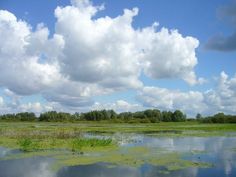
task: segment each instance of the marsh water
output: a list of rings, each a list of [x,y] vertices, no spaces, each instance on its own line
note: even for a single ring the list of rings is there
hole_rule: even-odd
[[[147,163],[137,167],[135,167],[124,165],[118,165],[112,166],[104,162],[87,165],[67,166],[61,168],[57,171],[52,170],[51,166],[56,160],[48,157],[39,157],[39,156],[21,159],[1,160],[0,163],[0,177],[127,177],[190,177],[207,177],[211,176],[218,177],[236,177],[236,136],[228,137],[162,137],[152,136],[141,134],[116,134],[111,137],[118,139],[120,146],[127,147],[138,146],[142,146],[154,148],[171,152],[177,152],[182,154],[181,158],[197,162],[203,162],[210,163],[213,165],[207,168],[193,167],[171,170],[166,170],[166,166],[159,166],[151,165]],[[0,159],[11,154],[19,153],[19,151],[14,151],[4,148],[0,148]],[[86,135],[89,136],[103,137],[101,135]]]

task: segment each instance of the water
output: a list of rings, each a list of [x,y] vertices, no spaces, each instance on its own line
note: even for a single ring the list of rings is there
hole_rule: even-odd
[[[193,176],[196,174],[197,169],[192,169],[182,170],[167,174],[163,174],[162,171],[166,168],[162,167],[157,167],[146,165],[144,165],[139,168],[134,168],[130,167],[120,166],[113,168],[108,168],[102,164],[96,164],[92,165],[80,166],[74,167],[70,167],[64,168],[58,172],[58,176],[61,177],[112,177],[151,177],[164,176],[168,177],[170,176],[174,176],[179,177],[177,176],[182,176],[186,177]]]
[[[12,160],[0,161],[0,177],[57,177],[55,176],[56,174],[51,170],[50,166],[53,162],[53,159],[40,157],[32,157],[34,158],[20,159]]]
[[[12,154],[16,154],[21,152],[18,150],[11,150],[6,148],[0,147],[0,158],[4,158],[6,156]]]
[[[185,159],[197,162],[208,162],[213,164],[213,166],[209,168],[200,168],[194,167],[171,171],[167,171],[166,166],[155,166],[147,164],[141,165],[141,167],[133,167],[118,165],[120,166],[112,166],[112,167],[105,163],[98,163],[90,165],[81,165],[69,167],[64,167],[56,172],[51,169],[52,164],[55,163],[53,159],[45,157],[35,157],[23,159],[8,160],[0,161],[0,177],[127,177],[191,177],[207,177],[211,176],[218,177],[236,177],[236,152],[234,148],[236,148],[236,137],[172,137],[174,138],[148,136],[141,134],[116,134],[111,137],[114,138],[118,138],[120,145],[126,147],[141,146],[145,146],[153,148],[160,149],[171,152],[179,152],[184,154],[182,158]],[[3,158],[3,157],[16,152],[8,150],[4,148],[0,148],[0,157]]]
[[[212,177],[222,177],[226,176],[231,177],[235,177],[235,174],[229,174],[225,175],[223,171],[219,169],[211,168],[213,169],[206,169],[190,168],[182,170],[172,171],[167,174],[165,174],[161,171],[165,170],[165,167],[158,167],[146,165],[141,166],[140,168],[136,168],[121,166],[113,168],[108,168],[105,166],[101,164],[96,164],[92,165],[69,167],[63,169],[58,172],[58,177],[163,177]]]

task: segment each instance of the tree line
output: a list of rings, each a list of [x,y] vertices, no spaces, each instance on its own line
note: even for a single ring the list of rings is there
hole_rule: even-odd
[[[148,110],[133,112],[123,112],[118,114],[113,110],[95,110],[84,113],[76,113],[72,114],[64,112],[49,111],[49,112],[42,113],[37,117],[34,113],[30,112],[24,112],[13,114],[8,114],[0,115],[0,120],[5,121],[31,121],[54,122],[66,122],[89,121],[107,121],[116,122],[139,123],[146,123],[169,122],[181,122],[188,121],[191,119],[187,119],[186,114],[179,110],[171,111],[161,111],[157,109],[146,109]],[[212,116],[204,117],[199,114],[196,115],[196,119],[191,120],[204,123],[236,123],[236,115],[226,115],[223,113],[219,113]]]
[[[33,121],[54,122],[65,122],[88,121],[101,121],[103,120],[117,122],[124,122],[133,123],[137,122],[144,123],[169,122],[177,122],[186,121],[186,116],[182,111],[178,110],[177,110],[173,112],[169,111],[165,111],[161,112],[160,110],[156,109],[149,109],[144,111],[130,112],[123,112],[118,114],[113,110],[95,110],[84,113],[76,113],[72,114],[63,112],[50,111],[48,112],[42,113],[37,117],[34,113],[28,112],[24,112],[13,114],[8,114],[0,115],[0,120],[9,121]]]
[[[212,116],[202,117],[201,114],[197,114],[196,116],[196,120],[203,123],[236,123],[236,115],[226,115],[223,113],[218,113]]]

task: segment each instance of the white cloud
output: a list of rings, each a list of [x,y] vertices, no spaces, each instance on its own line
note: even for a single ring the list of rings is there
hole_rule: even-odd
[[[43,92],[43,95],[48,101],[57,102],[65,106],[73,107],[77,107],[90,106],[94,103],[92,99],[92,97],[98,95],[102,95],[110,93],[111,93],[115,90],[111,89],[102,87],[97,84],[92,84],[80,82],[72,81],[65,78],[62,78],[58,84],[49,90]]]
[[[60,59],[62,69],[72,80],[93,83],[98,83],[104,87],[119,88],[139,88],[143,85],[139,79],[142,68],[147,75],[155,79],[164,78],[179,78],[183,79],[192,85],[202,81],[197,79],[193,70],[197,63],[197,59],[195,55],[195,51],[199,43],[197,39],[192,37],[184,37],[176,30],[170,30],[163,28],[159,31],[156,31],[156,23],[149,27],[136,29],[132,26],[134,16],[138,15],[138,8],[131,10],[125,9],[123,14],[114,18],[107,17],[102,17],[96,18],[96,13],[103,8],[98,6],[94,6],[88,1],[72,1],[73,6],[61,7],[57,7],[55,11],[55,15],[57,19],[56,28],[56,33],[62,36],[65,41],[65,47],[63,51],[63,55]]]
[[[140,104],[134,103],[133,104],[123,100],[117,100],[116,102],[112,103],[106,103],[104,104],[97,102],[92,106],[92,109],[95,110],[111,109],[116,111],[117,112],[133,112],[145,109]]]
[[[230,78],[228,76],[224,71],[222,71],[219,78],[218,79],[218,84],[216,88],[217,89],[212,89],[205,92],[205,95],[206,103],[211,106],[210,107],[213,111],[218,112],[220,111],[230,113],[236,113],[236,91],[235,87],[236,75],[234,77]]]
[[[3,38],[0,42],[0,68],[1,72],[0,77],[0,86],[7,88],[5,91],[7,95],[16,98],[16,94],[23,95],[29,95],[41,93],[49,101],[61,103],[65,105],[69,104],[77,106],[91,102],[91,96],[98,94],[106,93],[110,91],[95,84],[89,84],[71,81],[61,72],[57,60],[59,55],[62,55],[61,50],[64,46],[64,40],[61,35],[54,34],[51,39],[48,38],[49,34],[48,29],[41,24],[38,25],[36,31],[32,32],[30,27],[26,22],[19,20],[11,13],[7,11],[0,11],[0,33]],[[16,102],[20,99],[12,99],[11,107],[20,104]]]
[[[141,40],[144,45],[144,54],[143,59],[146,63],[144,69],[145,73],[149,76],[155,79],[164,78],[180,78],[192,85],[196,84],[199,82],[193,70],[197,63],[197,57],[196,59],[195,49],[199,46],[199,41],[195,38],[189,36],[184,38],[177,30],[170,30],[163,28],[157,32],[155,31],[156,27],[154,26],[142,30],[141,36]]]
[[[18,112],[33,112],[37,114],[41,114],[39,113],[49,111],[53,110],[53,107],[52,107],[46,104],[44,105],[40,104],[42,103],[36,102],[32,102],[34,103],[28,102],[30,103],[22,104],[18,105],[18,108],[16,108],[20,111]]]
[[[204,97],[202,93],[197,91],[182,92],[177,90],[170,90],[165,88],[153,87],[144,87],[139,93],[137,97],[137,98],[144,106],[157,108],[163,110],[174,110],[179,109],[191,114],[200,112],[204,112],[207,106],[204,102]]]
[[[0,96],[0,114],[8,113],[11,109],[8,107],[3,97]]]
[[[26,50],[25,52],[29,55],[33,55],[44,58],[39,61],[40,62],[44,63],[45,61],[47,62],[51,62],[52,65],[54,60],[55,61],[56,61],[58,56],[63,54],[61,52],[64,47],[64,40],[62,36],[55,34],[54,34],[52,38],[49,39],[49,32],[48,28],[45,27],[43,23],[41,23],[37,25],[36,30],[36,31],[30,33],[30,34],[27,38],[28,46],[27,44]]]
[[[96,13],[104,8],[104,6],[94,6],[91,1],[86,0],[80,1],[73,0],[71,6],[61,7],[57,7],[55,11],[55,15],[57,19],[55,26],[55,33],[52,38],[49,38],[49,31],[42,23],[38,25],[35,31],[32,31],[31,26],[24,21],[17,19],[14,14],[3,10],[0,11],[0,33],[2,37],[0,44],[0,67],[1,71],[0,80],[0,85],[22,95],[29,95],[42,92],[50,93],[51,90],[57,90],[61,80],[67,80],[66,83],[73,82],[69,85],[77,85],[78,90],[82,92],[83,87],[90,90],[93,88],[100,88],[100,93],[104,93],[131,88],[141,88],[143,84],[139,79],[142,69],[145,69],[145,73],[154,78],[173,77],[165,73],[174,72],[175,75],[191,83],[195,82],[195,75],[192,70],[196,63],[195,53],[194,51],[198,44],[197,39],[190,37],[184,38],[176,31],[169,33],[167,29],[163,29],[158,33],[153,26],[141,29],[134,29],[132,25],[133,17],[139,13],[137,7],[132,10],[125,9],[123,14],[114,18],[107,17],[95,18]],[[170,63],[169,67],[159,67],[161,75],[154,73],[153,67],[157,67],[155,63],[164,63],[166,62]],[[185,71],[191,73],[191,79],[186,79]],[[178,46],[184,46],[183,54],[180,53]],[[170,48],[170,51],[162,54],[163,48]],[[172,55],[165,58],[163,56],[168,54]],[[173,59],[174,54],[179,58]]]
[[[37,114],[38,115],[42,112],[53,110],[54,108],[51,103],[45,103],[43,104],[39,102],[35,101],[36,102],[31,102],[23,103],[22,100],[23,97],[21,96],[16,95],[16,94],[8,89],[5,89],[3,93],[4,93],[5,98],[4,98],[0,96],[0,113],[8,113],[27,112],[33,112]]]
[[[0,97],[0,106],[1,108],[4,104],[4,101],[2,97]]]
[[[136,33],[131,25],[132,19],[137,13],[137,9],[129,10],[125,10],[124,14],[113,19],[109,17],[100,18],[93,20],[92,18],[99,9],[99,7],[94,7],[91,14],[90,12],[91,5],[86,4],[78,6],[57,7],[55,14],[57,18],[56,29],[56,33],[64,37],[65,43],[65,47],[63,51],[63,55],[60,59],[63,73],[64,71],[72,80],[77,81],[91,83],[96,83],[109,88],[137,88],[143,85],[138,79],[141,70],[138,59],[139,55],[137,51],[135,41]]]
[[[49,64],[46,60],[43,64],[39,62],[40,56],[32,53],[31,55],[27,53],[27,49],[36,47],[38,46],[34,46],[30,43],[31,35],[35,35],[31,31],[31,27],[25,22],[17,19],[11,12],[0,10],[0,34],[1,38],[0,45],[0,72],[1,70],[0,79],[0,85],[6,87],[15,92],[19,94],[30,94],[37,93],[46,88],[54,84],[54,82],[57,82],[59,78],[58,69],[56,65]],[[45,30],[44,28],[40,30]]]
[[[171,110],[180,109],[184,111],[190,115],[194,115],[197,113],[202,113],[206,115],[213,114],[218,112],[222,112],[234,114],[236,113],[236,91],[235,86],[236,74],[233,78],[228,78],[228,75],[223,71],[220,76],[217,80],[217,84],[216,88],[202,92],[196,91],[192,91],[184,92],[177,90],[172,90],[164,88],[154,87],[144,87],[138,94],[137,98],[144,106],[149,107],[153,107],[165,110]]]
[[[20,103],[20,99],[23,97],[16,94],[10,90],[9,89],[5,89],[3,90],[3,94],[7,99],[8,97],[9,102],[5,103],[5,109],[7,109],[9,113],[10,112],[12,111],[10,110],[16,110],[16,109]]]

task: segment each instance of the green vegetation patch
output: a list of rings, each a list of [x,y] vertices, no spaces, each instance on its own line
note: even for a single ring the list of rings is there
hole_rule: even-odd
[[[167,171],[176,170],[192,167],[199,167],[204,168],[211,167],[212,164],[201,162],[196,162],[182,159],[182,154],[175,152],[169,152],[161,150],[155,148],[151,148],[140,146],[136,147],[130,147],[110,148],[94,148],[93,151],[83,151],[83,153],[79,152],[73,152],[64,150],[44,151],[30,152],[13,155],[8,156],[0,160],[8,160],[13,159],[28,158],[34,156],[44,156],[53,158],[56,160],[54,166],[53,164],[52,169],[56,171],[62,167],[66,166],[87,165],[96,163],[103,162],[107,163],[108,167],[111,168],[120,165],[135,167],[138,167],[144,164],[149,164],[157,166],[166,166]]]
[[[60,149],[75,152],[82,152],[85,150],[90,151],[88,150],[93,150],[100,147],[105,148],[110,147],[117,146],[115,142],[113,142],[111,138],[106,139],[102,139],[90,138],[92,139],[86,138],[82,138],[62,139],[50,139],[52,138],[44,139],[38,139],[22,138],[18,140],[10,139],[12,140],[7,140],[8,144],[4,143],[7,141],[0,141],[0,145],[6,147],[14,147],[15,149],[19,149],[25,152],[31,152],[47,150]]]
[[[203,124],[195,122],[171,122],[161,123],[139,124],[126,124],[122,123],[120,124],[116,123],[104,122],[96,122],[74,123],[62,123],[40,122],[31,122],[33,123],[25,122],[1,122],[0,127],[0,136],[4,137],[15,138],[30,138],[34,139],[43,138],[41,139],[47,138],[64,139],[81,137],[85,132],[98,133],[115,133],[119,132],[126,133],[143,133],[152,135],[153,134],[163,136],[221,136],[219,135],[225,136],[229,132],[235,132],[229,135],[232,136],[236,136],[236,124]]]
[[[201,162],[195,162],[187,160],[183,160],[180,153],[174,152],[173,153],[167,152],[163,153],[163,151],[159,152],[154,149],[145,147],[130,147],[128,148],[121,148],[117,150],[112,150],[105,152],[95,152],[87,154],[75,154],[55,156],[58,161],[59,162],[55,164],[54,169],[58,169],[61,167],[66,166],[85,165],[103,162],[107,163],[111,167],[118,165],[122,165],[134,167],[138,167],[144,164],[149,164],[157,166],[165,166],[169,171],[192,167],[199,167],[204,168],[211,167],[212,164]]]

